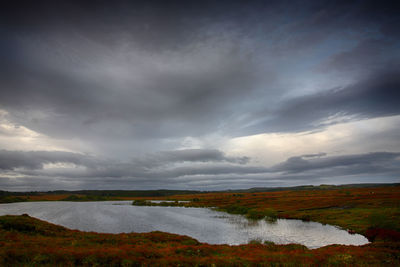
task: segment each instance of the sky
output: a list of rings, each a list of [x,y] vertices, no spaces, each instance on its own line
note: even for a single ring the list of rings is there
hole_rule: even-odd
[[[8,1],[2,4],[0,15],[0,190],[19,191],[98,189],[169,189],[220,190],[259,187],[361,183],[400,183],[400,15],[400,8],[396,1],[302,1],[40,1]]]

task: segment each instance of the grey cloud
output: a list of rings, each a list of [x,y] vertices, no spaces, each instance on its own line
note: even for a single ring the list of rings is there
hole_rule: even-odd
[[[393,68],[377,75],[343,88],[336,88],[314,94],[298,97],[284,102],[279,109],[269,114],[264,114],[268,119],[259,118],[260,121],[248,128],[243,130],[243,134],[267,132],[294,132],[319,129],[328,125],[349,120],[396,115],[400,115],[400,73]],[[262,117],[262,113],[257,115]]]
[[[183,162],[187,161],[200,162],[219,162],[223,161],[232,163],[245,164],[249,162],[249,157],[228,157],[222,152],[218,150],[214,149],[182,149],[184,150],[165,151],[159,152],[161,153],[155,155],[146,161],[149,162],[155,161],[164,164],[172,162]]]
[[[299,157],[303,158],[309,158],[322,157],[327,155],[327,153],[321,152],[320,153],[312,154],[306,154]]]
[[[351,155],[325,157],[307,160],[307,155],[294,157],[289,158],[284,162],[271,167],[271,170],[277,172],[298,173],[322,169],[326,169],[330,170],[334,168],[357,168],[357,172],[367,172],[374,168],[383,167],[390,168],[400,163],[399,156],[400,158],[400,153],[386,152],[376,152],[372,153]],[[400,171],[398,167],[396,171]]]
[[[218,165],[208,165],[206,166],[198,165],[182,167],[178,167],[168,170],[163,170],[162,172],[156,173],[156,177],[165,177],[169,178],[176,177],[188,176],[197,175],[209,175],[232,174],[243,174],[260,173],[264,173],[269,171],[267,167],[248,166],[226,165]]]
[[[279,98],[291,89],[282,84],[295,70],[290,69],[294,62],[301,62],[298,51],[308,52],[310,48],[317,48],[330,38],[343,39],[347,36],[343,29],[351,24],[352,33],[361,40],[369,39],[370,29],[392,23],[394,8],[376,6],[372,0],[361,3],[344,1],[339,2],[325,1],[306,4],[302,2],[273,2],[254,1],[249,4],[225,2],[184,3],[179,1],[168,4],[156,1],[147,3],[123,1],[112,5],[104,1],[96,5],[69,2],[38,1],[43,4],[26,3],[22,8],[11,3],[5,7],[6,13],[2,18],[5,27],[2,43],[4,60],[0,66],[5,74],[2,80],[0,95],[0,106],[10,112],[12,120],[39,132],[60,138],[79,138],[101,146],[105,139],[148,139],[177,138],[184,136],[201,136],[214,131],[220,131],[229,135],[253,134],[265,131],[294,131],[302,129],[300,121],[290,108],[279,110],[279,114],[260,114],[256,111],[266,106],[274,108],[282,105]],[[259,121],[272,126],[258,125],[243,130],[235,120],[244,113],[250,113],[248,121]],[[287,105],[308,106],[295,100]],[[314,120],[309,113],[304,120]],[[321,116],[336,112],[334,108]],[[363,52],[355,60],[362,60]],[[269,120],[274,115],[279,117],[275,120]],[[379,65],[387,63],[384,59]]]
[[[385,175],[391,179],[398,173],[397,160],[386,154],[375,154],[332,158],[320,153],[299,156],[273,167],[252,166],[248,157],[229,157],[218,150],[220,139],[261,133],[315,131],[337,122],[400,115],[399,34],[399,4],[394,1],[221,1],[98,1],[94,3],[78,1],[6,1],[0,11],[0,110],[6,110],[5,120],[11,125],[20,125],[44,135],[42,138],[65,149],[82,153],[34,151],[0,151],[0,175],[23,175],[30,179],[1,180],[9,186],[19,181],[33,187],[35,178],[43,186],[51,180],[53,186],[111,187],[114,181],[115,186],[162,187],[163,182],[179,187],[223,186],[223,182],[237,186],[262,183],[277,184],[317,181],[325,177],[366,176],[366,172]],[[399,126],[394,125],[389,133],[379,133],[373,138],[365,135],[348,143],[350,147],[375,138],[374,143],[363,146],[362,152],[387,150],[389,143],[392,150],[398,149],[396,139]],[[217,149],[179,150],[187,137],[200,140],[198,147]],[[60,163],[77,164],[76,170],[65,168],[49,170],[43,167],[46,163]],[[387,155],[387,162],[379,161]]]
[[[351,175],[356,175],[368,173],[385,174],[400,174],[399,159],[400,153],[386,152],[376,152],[363,154],[324,157],[324,153],[294,157],[290,158],[286,161],[271,167],[256,166],[248,165],[243,166],[236,164],[224,164],[217,161],[208,163],[194,162],[181,166],[159,166],[156,168],[140,168],[140,164],[136,163],[132,163],[109,165],[104,168],[98,168],[86,174],[90,177],[133,177],[159,180],[179,178],[183,181],[201,176],[207,176],[209,180],[217,179],[219,175],[232,175],[229,177],[240,175],[263,175],[266,177],[274,177],[277,179],[294,179],[294,175],[300,175],[301,178],[305,178],[302,173],[309,175],[313,173],[315,176],[324,177],[329,177]]]
[[[357,75],[364,76],[372,75],[376,72],[379,72],[382,66],[388,65],[394,69],[396,69],[396,66],[390,66],[399,62],[400,56],[400,52],[395,52],[388,54],[387,51],[396,51],[398,46],[398,41],[391,38],[381,39],[375,38],[365,40],[361,42],[355,47],[347,51],[333,55],[318,67],[318,71],[323,72],[330,72],[334,71],[345,74],[354,73]]]
[[[78,165],[89,166],[94,166],[94,160],[87,156],[80,154],[68,152],[56,151],[14,151],[0,150],[0,170],[12,170],[17,168],[36,169],[42,169],[44,164],[53,163],[70,163]]]
[[[142,157],[135,157],[132,161],[118,162],[113,160],[97,158],[87,155],[61,151],[16,151],[0,150],[0,169],[5,170],[12,170],[18,168],[23,168],[31,170],[35,170],[42,169],[44,164],[49,163],[72,163],[76,165],[83,166],[93,170],[103,172],[101,176],[122,176],[134,172],[132,169],[141,170],[148,170],[154,168],[164,167],[170,164],[190,162],[194,163],[198,162],[203,163],[213,163],[224,162],[238,164],[248,164],[249,157],[228,157],[221,151],[213,149],[181,149],[183,150],[164,151],[157,153],[149,154]]]
[[[279,183],[284,184],[318,183],[328,178],[339,181],[345,181],[346,177],[351,181],[369,181],[373,175],[383,181],[394,181],[400,173],[400,153],[388,152],[378,152],[361,154],[334,156],[327,156],[323,153],[309,154],[290,158],[284,162],[271,167],[255,166],[224,162],[215,151],[189,151],[183,153],[174,151],[160,153],[164,155],[169,153],[174,156],[163,162],[167,165],[158,165],[152,168],[140,166],[140,162],[113,162],[90,158],[77,154],[65,152],[20,152],[2,151],[1,167],[3,171],[0,179],[2,188],[18,187],[18,183],[29,184],[37,179],[39,183],[48,179],[56,185],[64,183],[74,187],[94,185],[98,183],[104,185],[103,188],[107,188],[115,183],[121,186],[125,184],[132,186],[138,184],[143,188],[161,188],[163,183],[183,189],[182,185],[199,187],[203,186],[203,189],[217,188],[224,183],[240,188]],[[68,162],[87,167],[85,169],[68,168],[51,170],[42,168],[44,163]],[[182,165],[171,165],[166,162],[187,162]],[[22,182],[28,177],[29,183]],[[10,178],[15,175],[19,177]],[[7,163],[4,158],[8,159]]]
[[[214,45],[205,41],[205,48],[189,48],[193,50],[183,54],[169,55],[163,49],[156,55],[136,50],[123,52],[110,48],[93,48],[82,37],[82,41],[75,44],[78,57],[86,63],[72,62],[66,58],[59,56],[67,50],[58,44],[52,45],[50,49],[56,55],[47,55],[48,51],[42,48],[48,41],[39,39],[37,47],[30,48],[40,56],[12,69],[8,68],[2,82],[2,89],[0,93],[0,106],[8,111],[12,120],[38,132],[61,138],[70,138],[77,137],[89,141],[98,139],[102,140],[110,138],[127,139],[155,139],[160,138],[203,135],[216,128],[230,113],[238,99],[245,99],[254,86],[254,79],[252,72],[254,68],[251,57],[235,55],[234,49],[221,44]],[[86,54],[79,55],[81,48],[91,51],[95,59],[88,58]],[[138,59],[129,57],[131,53],[138,54]],[[74,57],[76,52],[72,49],[70,57]],[[182,57],[182,61],[176,61],[177,57]],[[23,42],[29,44],[29,38]],[[82,73],[73,69],[82,69]],[[53,62],[47,63],[49,57]],[[113,69],[121,71],[116,74]],[[122,59],[116,61],[113,57]]]
[[[177,178],[182,178],[182,181],[186,181],[187,177],[201,175],[215,176],[219,175],[230,174],[236,175],[240,174],[244,175],[270,172],[269,168],[257,166],[246,166],[212,163],[204,165],[192,164],[185,166],[180,166],[169,168],[157,168],[151,169],[143,168],[135,164],[123,163],[109,164],[111,163],[105,163],[105,164],[79,171],[75,171],[70,169],[44,170],[25,170],[17,171],[21,174],[32,176],[57,176],[81,179],[91,179],[96,177],[111,178],[129,177],[134,180],[148,179],[150,181],[163,181],[168,182],[168,179]],[[209,177],[208,179],[213,179],[213,177]]]

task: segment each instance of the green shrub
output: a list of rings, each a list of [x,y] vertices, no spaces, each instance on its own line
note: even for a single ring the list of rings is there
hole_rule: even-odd
[[[261,219],[265,219],[270,222],[275,222],[277,218],[277,213],[274,209],[268,208],[267,209],[259,210],[252,209],[247,212],[246,217],[250,219],[257,220]]]
[[[239,205],[232,205],[225,207],[225,211],[232,214],[247,214],[247,213],[250,209],[251,208]]]
[[[151,204],[149,201],[145,200],[134,200],[132,203],[132,205],[139,206],[147,206]]]
[[[272,219],[276,219],[277,217],[277,213],[274,209],[268,208],[266,209],[264,209],[263,212],[266,217],[268,217]]]
[[[253,239],[249,241],[249,244],[261,244],[262,242],[262,240],[260,239]]]
[[[263,219],[265,216],[264,212],[262,211],[257,210],[253,209],[251,209],[251,211],[250,209],[246,215],[247,218],[250,219],[256,220]]]

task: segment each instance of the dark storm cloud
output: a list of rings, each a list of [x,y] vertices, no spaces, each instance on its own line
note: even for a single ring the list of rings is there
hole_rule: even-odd
[[[398,3],[393,1],[326,1],[95,1],[8,1],[2,5],[0,17],[0,112],[5,111],[4,125],[22,126],[45,135],[49,140],[62,139],[75,144],[64,148],[82,153],[54,151],[0,151],[0,187],[15,188],[43,187],[88,188],[122,188],[133,186],[148,188],[161,188],[168,183],[171,187],[218,188],[228,184],[238,187],[265,184],[277,185],[320,180],[322,176],[333,178],[356,175],[361,182],[367,174],[384,175],[389,180],[399,175],[397,153],[384,152],[332,157],[319,153],[293,157],[273,167],[252,166],[249,157],[231,157],[216,149],[194,149],[174,150],[178,147],[186,147],[184,138],[211,139],[209,143],[189,147],[214,148],[215,139],[263,133],[313,131],[338,122],[396,115],[400,114],[399,30],[400,22]],[[48,163],[66,163],[77,167],[44,168]],[[396,140],[393,136],[384,140]]]
[[[356,87],[354,93],[331,93],[290,101],[286,109],[279,110],[276,120],[270,120],[271,110],[261,116],[256,111],[265,106],[275,108],[281,102],[273,101],[291,90],[278,83],[293,71],[281,61],[300,60],[298,52],[310,53],[310,48],[317,50],[332,38],[363,40],[374,32],[380,51],[370,56],[380,65],[388,63],[383,51],[394,50],[397,39],[393,34],[393,27],[398,21],[393,4],[373,1],[317,1],[313,2],[257,1],[247,3],[227,1],[193,3],[180,1],[164,2],[119,1],[111,4],[107,1],[91,3],[68,1],[28,1],[23,3],[5,5],[1,21],[3,26],[1,48],[2,61],[0,67],[4,75],[1,81],[0,107],[7,110],[12,120],[34,130],[51,136],[67,138],[76,137],[90,141],[114,138],[127,139],[133,137],[143,139],[205,135],[216,130],[234,135],[251,134],[268,131],[297,131],[314,121],[339,112],[352,113],[360,110],[345,109],[355,97],[365,97]],[[348,104],[328,103],[329,107],[316,114],[305,108],[310,101],[329,98],[332,94],[337,101],[345,100]],[[237,118],[243,113],[256,114],[246,117],[246,121],[264,121],[268,126],[258,124],[243,131]],[[333,54],[332,64],[339,68],[347,62],[338,63],[340,55]],[[379,35],[391,33],[393,41],[381,42]],[[365,57],[365,52],[352,55],[356,63]],[[381,105],[370,107],[371,113],[387,114],[380,111]],[[258,89],[260,78],[271,77]],[[346,34],[343,27],[350,27]],[[297,106],[301,115],[297,117]]]
[[[141,138],[177,137],[191,135],[203,135],[216,128],[223,117],[229,116],[230,109],[239,98],[244,99],[252,88],[252,59],[235,57],[230,48],[226,51],[205,48],[185,55],[177,54],[176,57],[184,57],[183,62],[168,62],[176,56],[155,56],[155,62],[147,62],[147,57],[153,57],[139,51],[138,60],[143,62],[137,65],[135,59],[118,52],[103,48],[93,48],[91,53],[102,61],[88,64],[91,60],[85,55],[81,55],[87,62],[69,62],[62,58],[63,48],[56,45],[51,49],[56,50],[49,60],[45,54],[38,62],[28,62],[14,70],[6,69],[0,96],[0,105],[8,111],[12,120],[36,131],[58,137],[78,137],[85,139],[117,137],[122,138],[132,137]],[[106,53],[111,53],[117,57],[123,58],[116,63],[113,58],[103,58]],[[209,51],[213,57],[209,63],[204,58]],[[91,49],[84,40],[79,45]],[[120,70],[122,74],[114,72],[114,68]],[[165,68],[157,64],[167,64]]]
[[[277,110],[265,115],[273,117],[262,120],[244,131],[245,133],[264,132],[292,132],[318,129],[322,127],[340,122],[370,118],[396,115],[400,115],[400,73],[394,65],[393,70],[391,69],[377,75],[343,88],[337,88],[309,95],[298,97],[282,103],[282,106]]]
[[[394,70],[398,69],[396,65],[400,61],[399,43],[398,36],[392,35],[383,39],[375,37],[370,39],[367,39],[357,44],[357,46],[352,49],[339,53],[333,56],[319,66],[318,65],[318,70],[322,72],[328,72],[333,71],[343,73],[354,73],[362,76],[376,75],[374,73],[383,71],[381,69],[383,66]],[[387,53],[387,51],[394,51],[391,53]]]
[[[208,20],[217,23],[227,16],[219,6],[215,6],[215,13],[207,14],[210,3],[198,7],[176,2],[171,4],[123,1],[112,5],[108,2],[99,2],[94,5],[78,2],[44,3],[40,1],[11,7],[2,19],[7,26],[3,32],[4,56],[6,60],[2,62],[0,67],[4,72],[0,94],[0,106],[8,111],[13,120],[39,132],[58,137],[77,137],[89,139],[116,137],[121,138],[151,138],[205,134],[216,128],[223,117],[228,115],[233,100],[243,99],[252,87],[252,65],[250,56],[242,56],[240,45],[235,45],[221,36],[207,34]],[[232,17],[237,10],[232,8]]]
[[[223,21],[230,18],[240,19],[239,15],[243,15],[247,11],[236,8],[237,4],[233,3],[227,5],[221,1],[217,3],[213,1],[204,1],[200,2],[188,1],[115,1],[111,3],[107,1],[60,1],[56,3],[52,1],[27,1],[23,5],[19,3],[9,3],[4,8],[3,20],[12,28],[23,31],[56,31],[60,29],[70,29],[83,32],[90,39],[96,42],[108,45],[113,45],[120,42],[122,38],[132,41],[131,45],[139,45],[148,49],[157,49],[161,47],[176,48],[199,37],[197,30],[204,26],[204,22],[210,21],[215,22]]]

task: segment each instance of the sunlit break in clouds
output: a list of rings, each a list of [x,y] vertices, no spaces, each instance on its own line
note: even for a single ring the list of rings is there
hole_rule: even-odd
[[[65,189],[179,189],[212,190],[303,185],[309,184],[386,183],[400,182],[400,10],[395,1],[319,1],[15,1],[8,1],[1,6],[0,24],[0,190],[23,191]]]

